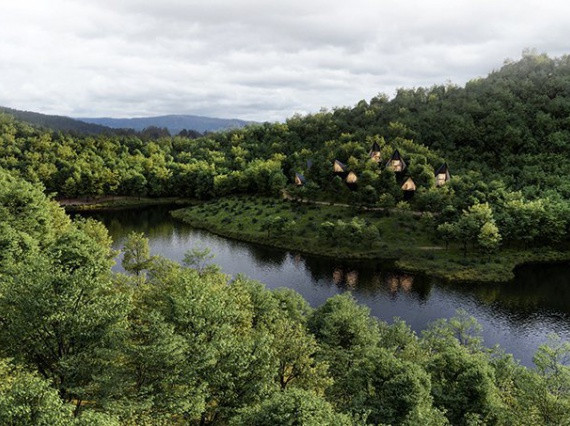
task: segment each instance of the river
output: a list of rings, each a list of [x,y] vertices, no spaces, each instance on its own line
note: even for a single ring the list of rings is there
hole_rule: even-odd
[[[268,288],[289,287],[304,296],[312,306],[316,307],[335,294],[350,291],[359,302],[368,306],[374,316],[390,323],[395,316],[401,318],[420,334],[432,320],[453,317],[460,308],[477,319],[483,327],[483,335],[486,346],[499,345],[524,365],[532,366],[532,357],[539,345],[545,343],[549,334],[555,333],[570,341],[570,264],[527,266],[518,269],[514,281],[500,285],[453,283],[443,283],[435,278],[397,272],[377,262],[347,262],[308,256],[227,239],[202,230],[197,230],[170,217],[167,205],[143,209],[84,213],[102,221],[107,227],[117,249],[121,248],[127,235],[132,231],[143,232],[149,239],[151,252],[181,262],[187,249],[208,247],[215,256],[212,262],[218,264],[224,273],[234,275],[241,273],[264,283]],[[114,270],[121,271],[120,257]]]

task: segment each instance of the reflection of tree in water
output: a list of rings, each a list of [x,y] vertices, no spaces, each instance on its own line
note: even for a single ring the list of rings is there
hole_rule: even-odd
[[[175,224],[169,212],[174,208],[179,206],[166,206],[158,206],[124,209],[104,212],[82,212],[78,215],[85,217],[90,217],[100,221],[105,225],[114,241],[118,243],[127,235],[132,232],[142,232],[149,238],[171,239],[175,236],[185,232],[190,233],[190,228],[184,224]]]
[[[248,248],[250,254],[252,259],[255,263],[257,267],[263,268],[269,266],[275,266],[279,267],[283,265],[283,264],[287,258],[288,253],[286,251],[273,249],[269,247],[258,245],[250,244]]]
[[[511,282],[496,284],[472,284],[464,286],[451,285],[450,291],[474,293],[480,302],[496,310],[500,310],[507,313],[507,317],[521,320],[530,319],[538,313],[555,315],[559,313],[570,314],[570,266],[567,262],[559,264],[527,265],[515,269],[515,277]]]

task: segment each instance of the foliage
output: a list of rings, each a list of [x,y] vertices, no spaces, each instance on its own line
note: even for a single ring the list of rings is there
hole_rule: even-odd
[[[276,393],[269,399],[265,401],[259,406],[249,408],[245,410],[239,415],[232,419],[229,425],[238,426],[244,425],[255,426],[263,426],[267,425],[284,426],[302,425],[311,426],[350,426],[354,424],[351,418],[344,414],[335,413],[331,404],[322,398],[311,392],[298,389]]]
[[[469,245],[488,256],[500,248],[506,264],[514,258],[504,245],[554,247],[568,241],[570,203],[567,92],[570,58],[553,59],[527,52],[519,62],[508,62],[499,70],[462,88],[451,85],[399,90],[392,101],[382,95],[349,107],[192,139],[150,129],[144,138],[133,134],[82,136],[40,130],[0,114],[0,298],[0,419],[7,424],[276,424],[391,424],[396,425],[567,424],[570,405],[569,344],[554,339],[536,352],[535,369],[522,368],[506,356],[484,347],[478,322],[462,311],[453,319],[437,321],[418,338],[404,323],[380,324],[348,294],[333,297],[314,310],[291,291],[271,291],[241,275],[230,280],[214,268],[201,268],[210,253],[198,250],[187,255],[190,269],[150,254],[145,236],[133,234],[125,246],[124,266],[134,276],[111,273],[113,253],[107,233],[93,221],[72,221],[42,190],[73,198],[119,194],[208,198],[234,195],[196,206],[178,215],[221,231],[265,241],[268,235],[278,244],[293,241],[297,248],[335,255],[350,250],[354,255],[375,256],[381,247],[386,258],[406,252],[408,264],[448,261],[446,267],[466,276],[474,258],[467,258]],[[299,171],[310,181],[298,194],[341,205],[314,206],[302,200],[276,202],[274,197],[288,194],[288,180]],[[390,210],[402,200],[401,178],[411,176],[420,188],[405,209]],[[334,159],[342,160],[361,180],[351,189],[331,170]],[[454,166],[452,181],[435,188],[431,172],[445,159]],[[409,165],[403,173],[385,168],[385,161],[397,147]],[[437,255],[416,248],[429,245],[433,230],[452,249]],[[378,164],[367,155],[372,141],[379,143],[383,160]],[[416,210],[433,211],[431,218],[422,220]],[[462,246],[465,258],[458,261],[454,245]]]
[[[4,192],[21,187],[28,191],[22,209],[40,205],[24,222],[6,213],[0,222],[9,240],[27,244],[5,245],[5,250],[20,246],[20,251],[4,256],[1,266],[0,317],[0,357],[0,417],[3,423],[73,425],[158,425],[197,424],[207,425],[276,424],[414,425],[481,424],[565,424],[570,403],[568,362],[569,344],[554,339],[537,351],[535,371],[517,366],[511,359],[484,347],[478,323],[465,312],[435,323],[419,338],[402,322],[380,323],[348,294],[335,296],[313,310],[295,291],[284,289],[269,291],[261,284],[240,275],[231,279],[215,270],[201,273],[157,256],[145,264],[146,276],[112,274],[108,234],[96,222],[63,220],[57,208],[44,216],[50,203],[39,190],[7,178]],[[46,241],[39,241],[42,218],[59,226],[59,232]],[[145,236],[135,235],[142,262],[148,261]],[[489,220],[488,208],[479,207],[468,213]],[[364,225],[358,219],[353,226]]]
[[[14,365],[3,358],[0,362],[0,423],[4,425],[17,425],[60,426],[71,424],[71,405],[65,404],[60,398],[56,390],[50,386],[49,381],[41,378],[36,374],[28,372],[22,368]]]
[[[123,247],[122,267],[128,272],[134,273],[135,275],[140,276],[143,270],[149,269],[152,259],[150,255],[150,249],[148,243],[148,239],[146,239],[142,233],[131,232],[127,238]]]

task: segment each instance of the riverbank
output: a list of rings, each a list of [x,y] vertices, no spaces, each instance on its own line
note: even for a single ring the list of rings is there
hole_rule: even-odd
[[[456,282],[504,282],[513,279],[516,266],[529,263],[564,261],[570,259],[570,252],[545,249],[504,249],[491,256],[482,254],[470,249],[465,257],[461,246],[452,244],[447,248],[438,244],[431,228],[429,215],[419,216],[407,211],[362,211],[344,206],[318,205],[308,205],[299,202],[258,197],[229,197],[174,211],[173,216],[197,228],[205,229],[222,236],[302,253],[340,259],[392,261],[398,269],[406,272],[421,273]],[[368,232],[373,228],[378,232]],[[352,222],[356,216],[358,221]]]
[[[178,197],[156,198],[129,196],[103,196],[101,197],[86,199],[82,198],[62,199],[55,200],[67,211],[72,212],[94,210],[127,209],[140,207],[144,207],[158,205],[171,205],[178,204],[181,206],[195,203],[195,200],[191,200]]]

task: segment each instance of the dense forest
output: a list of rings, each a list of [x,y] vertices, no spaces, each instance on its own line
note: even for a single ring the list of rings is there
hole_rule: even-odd
[[[123,263],[127,274],[113,274],[110,269],[114,257],[107,231],[100,222],[84,219],[71,221],[61,208],[31,184],[0,171],[0,423],[44,425],[314,425],[558,425],[570,422],[570,368],[565,363],[570,353],[570,345],[554,338],[535,353],[535,370],[522,367],[498,348],[485,349],[478,324],[463,311],[450,319],[435,322],[419,336],[400,320],[390,325],[372,318],[367,308],[357,305],[350,294],[335,296],[314,310],[295,292],[287,289],[269,290],[242,275],[229,279],[214,267],[196,267],[196,252],[186,253],[187,267],[150,254],[144,235],[132,234],[125,245]]]
[[[510,246],[555,245],[567,239],[570,227],[570,187],[566,178],[570,173],[569,147],[570,127],[570,57],[553,58],[528,52],[518,62],[508,62],[485,78],[470,81],[463,87],[447,85],[413,89],[400,89],[393,99],[380,95],[351,107],[336,108],[306,116],[294,116],[282,123],[267,123],[196,138],[164,135],[160,133],[89,136],[82,137],[38,129],[5,115],[0,117],[0,166],[31,182],[43,183],[47,191],[61,198],[92,197],[115,194],[154,197],[175,196],[205,199],[237,194],[281,195],[284,188],[297,197],[346,202],[356,205],[391,207],[398,205],[437,214],[434,231],[445,241],[477,241],[485,224],[491,246],[501,244]],[[434,173],[445,161],[453,178],[441,187],[436,186]],[[397,150],[408,165],[403,172],[396,172],[385,164]],[[359,180],[353,185],[347,185],[344,176],[332,171],[336,159]],[[401,183],[410,176],[416,185],[415,196],[405,201]],[[303,177],[305,183],[300,189],[293,184],[297,173]],[[372,146],[379,146],[379,160],[370,157]]]
[[[124,248],[125,275],[110,272],[116,254],[104,226],[92,220],[71,220],[52,198],[94,198],[102,195],[175,196],[205,200],[240,194],[293,197],[369,207],[420,211],[441,240],[477,244],[490,252],[502,244],[518,247],[548,245],[558,247],[568,239],[570,228],[570,156],[570,57],[553,58],[528,52],[518,62],[507,62],[497,71],[459,87],[451,85],[399,90],[393,100],[382,94],[359,104],[288,119],[285,123],[266,123],[195,138],[132,133],[83,136],[38,128],[7,115],[0,115],[0,401],[0,424],[71,425],[296,425],[557,425],[570,423],[570,345],[554,338],[535,353],[535,370],[522,367],[498,348],[487,349],[481,340],[478,324],[463,311],[453,319],[437,321],[419,336],[400,320],[390,324],[378,321],[348,295],[336,296],[314,310],[293,290],[269,290],[242,275],[229,279],[215,268],[196,267],[196,253],[188,253],[185,266],[149,254],[145,236],[132,234]],[[434,171],[446,162],[452,178],[438,187]],[[386,166],[396,151],[407,164],[404,170]],[[415,195],[406,198],[401,184],[410,177],[416,185]],[[343,165],[343,172],[334,172],[335,160]],[[349,172],[358,179],[346,184]],[[294,184],[300,174],[303,185]]]

